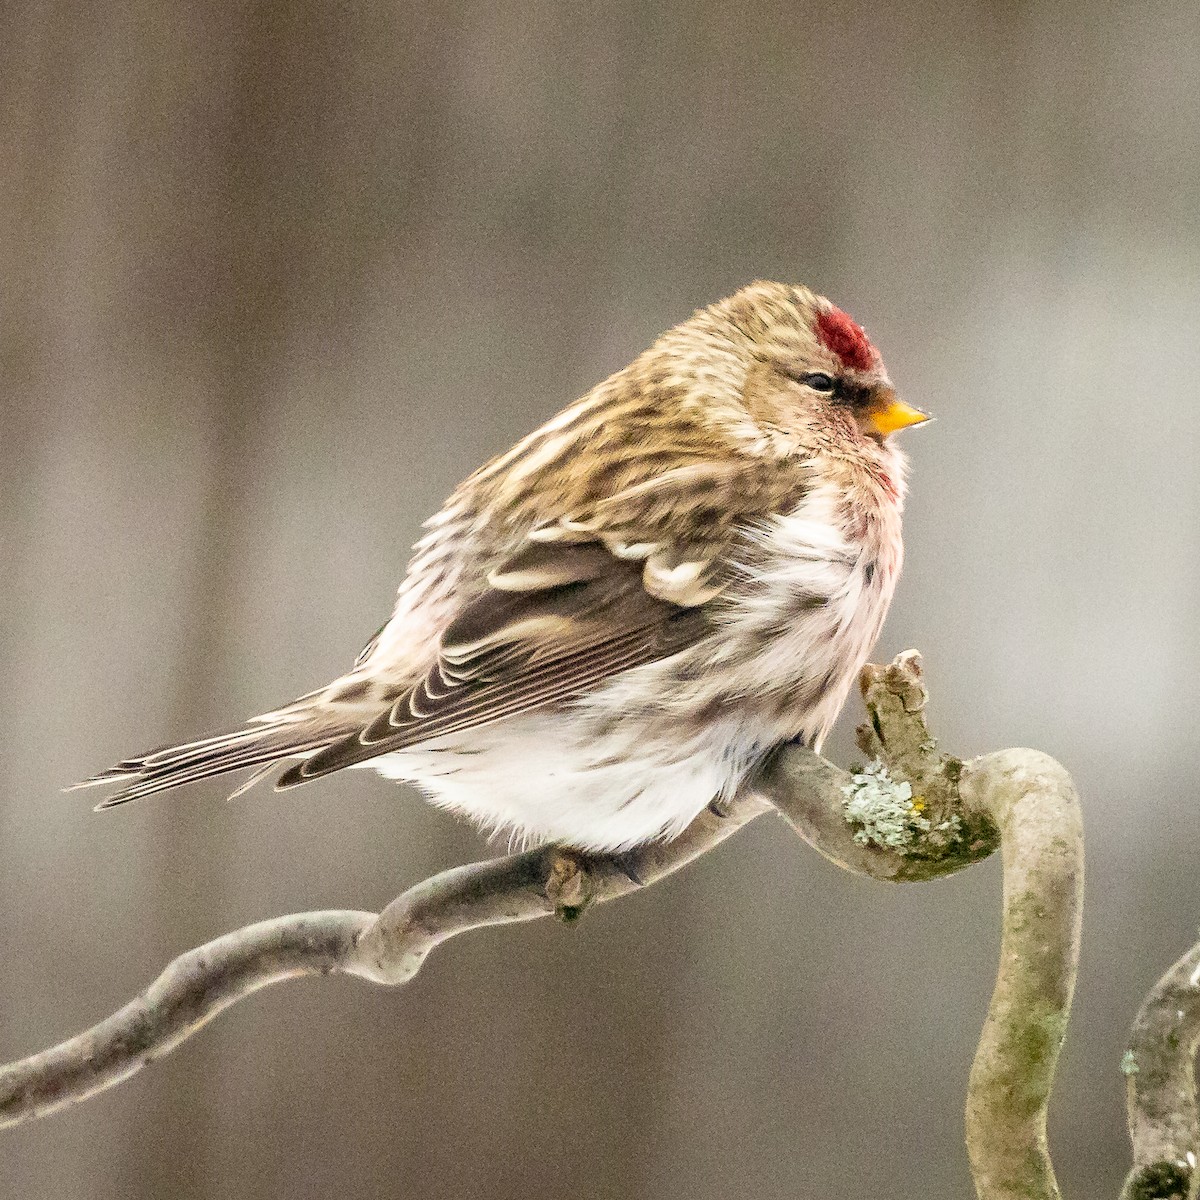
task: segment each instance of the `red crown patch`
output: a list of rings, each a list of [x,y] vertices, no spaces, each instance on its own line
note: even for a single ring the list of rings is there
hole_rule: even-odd
[[[847,313],[832,305],[828,310],[821,311],[817,318],[817,332],[820,342],[836,356],[847,368],[864,371],[869,370],[879,361],[879,355],[862,328]]]

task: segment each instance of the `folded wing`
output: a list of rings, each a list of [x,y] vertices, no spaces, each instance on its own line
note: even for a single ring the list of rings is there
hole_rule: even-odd
[[[361,729],[319,750],[285,772],[276,785],[285,788],[424,741],[579,697],[614,675],[678,652],[703,637],[709,626],[703,605],[719,592],[711,546],[696,560],[675,549],[666,565],[655,563],[647,545],[634,556],[623,544],[612,549],[601,540],[583,540],[583,529],[562,527],[532,540],[489,573],[487,590],[466,606],[444,632],[436,661],[423,678]],[[656,579],[664,572],[671,578],[661,587]],[[647,586],[647,577],[655,579],[655,595]]]

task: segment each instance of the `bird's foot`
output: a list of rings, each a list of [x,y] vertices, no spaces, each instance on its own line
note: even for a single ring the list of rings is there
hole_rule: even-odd
[[[555,915],[567,924],[580,918],[592,901],[588,883],[588,876],[585,861],[578,853],[555,847],[544,891],[547,899],[553,907]]]

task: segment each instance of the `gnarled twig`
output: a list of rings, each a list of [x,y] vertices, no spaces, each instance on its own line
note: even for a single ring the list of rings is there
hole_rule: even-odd
[[[1071,1006],[1077,968],[1082,916],[1083,858],[1082,822],[1072,781],[1062,767],[1047,756],[1031,750],[1009,750],[979,758],[965,770],[960,784],[965,806],[987,810],[1000,827],[1004,870],[1002,939],[997,979],[971,1073],[967,1105],[967,1142],[978,1195],[987,1198],[1057,1198],[1059,1194],[1046,1143],[1047,1104]]]
[[[558,914],[566,919],[676,871],[764,812],[778,810],[807,842],[848,870],[894,882],[925,880],[961,869],[1003,847],[1005,883],[1001,964],[968,1091],[968,1144],[979,1195],[986,1200],[1058,1196],[1045,1140],[1046,1103],[1070,1005],[1078,951],[1082,879],[1082,837],[1077,800],[1069,776],[1055,761],[1033,750],[1008,750],[964,763],[940,752],[925,723],[926,694],[918,655],[910,651],[885,668],[867,667],[861,681],[870,721],[859,730],[859,743],[873,761],[850,774],[800,746],[783,747],[728,808],[705,810],[679,838],[616,857],[587,855],[552,847],[446,871],[408,890],[379,914],[339,910],[299,914],[246,927],[181,956],[137,999],[92,1029],[39,1055],[0,1068],[0,1125],[54,1111],[115,1083],[174,1047],[235,1000],[269,984],[297,975],[343,973],[390,985],[409,980],[435,945],[466,930]],[[1183,1153],[1196,1144],[1194,1103],[1182,1138],[1143,1139],[1136,1159],[1141,1169]],[[1148,1000],[1132,1043],[1139,1063],[1154,1061],[1148,1045],[1162,1039]],[[1176,984],[1196,966],[1187,958],[1160,984],[1158,1010],[1176,1003]],[[1130,1082],[1142,1115],[1155,1109],[1144,1068]],[[1159,1092],[1176,1104],[1192,1082],[1177,1073]],[[1192,988],[1187,1054],[1200,1031],[1200,1011]],[[1131,1199],[1170,1194],[1126,1191]]]
[[[1122,1067],[1126,1075],[1128,1124],[1134,1153],[1134,1165],[1125,1182],[1120,1200],[1190,1200],[1200,1192],[1200,1174],[1197,1170],[1197,1157],[1200,1152],[1200,1118],[1197,1111],[1194,1064],[1200,1039],[1200,943],[1196,944],[1165,973],[1144,1001],[1134,1021]]]
[[[176,958],[148,988],[126,1006],[92,1028],[48,1050],[0,1068],[0,1127],[50,1113],[122,1081],[185,1040],[230,1004],[270,984],[305,975],[350,974],[376,983],[399,984],[411,979],[434,946],[469,929],[535,919],[556,912],[570,920],[590,904],[615,898],[675,871],[768,809],[766,802],[748,795],[724,815],[707,810],[678,838],[667,844],[647,846],[618,859],[580,855],[550,847],[445,871],[409,889],[379,913],[340,910],[300,913],[254,924],[222,936]]]

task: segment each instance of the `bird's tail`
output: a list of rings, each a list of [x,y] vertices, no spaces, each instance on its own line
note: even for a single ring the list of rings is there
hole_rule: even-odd
[[[182,785],[244,769],[255,768],[254,773],[231,794],[239,795],[285,760],[303,758],[349,732],[345,722],[311,707],[297,705],[260,717],[240,727],[189,742],[165,746],[126,759],[67,790],[109,784],[122,784],[121,789],[96,805],[97,811]]]

